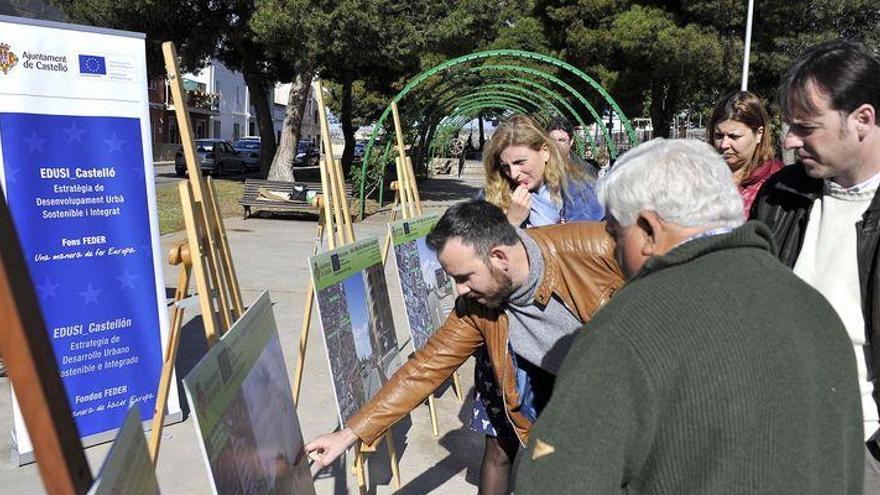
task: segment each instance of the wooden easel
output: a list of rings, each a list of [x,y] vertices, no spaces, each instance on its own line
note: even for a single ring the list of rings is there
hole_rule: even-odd
[[[323,231],[327,232],[328,247],[331,251],[337,247],[353,243],[355,240],[348,203],[345,198],[344,177],[340,161],[333,160],[329,126],[323,96],[323,86],[321,80],[316,81],[316,103],[319,109],[319,116],[324,153],[319,163],[322,187],[322,194],[319,200],[323,222],[319,222],[317,237],[313,254],[317,253]],[[298,404],[302,381],[310,326],[312,308],[314,303],[314,286],[310,278],[307,289],[304,315],[294,377],[293,390],[294,403]],[[355,447],[355,457],[353,465],[353,471],[357,478],[360,494],[366,493],[367,487],[365,464],[365,454],[376,451],[376,445],[367,445],[359,442]],[[399,467],[392,433],[390,429],[382,436],[386,445],[392,472],[392,481],[395,488],[400,488]]]
[[[5,361],[32,444],[38,468],[47,493],[69,495],[86,493],[94,480],[84,453],[78,431],[60,375],[50,339],[13,222],[6,202],[0,196],[0,311],[5,321],[0,327],[0,353]]]
[[[398,156],[395,161],[398,180],[391,184],[391,188],[395,191],[394,201],[389,216],[389,225],[395,220],[396,208],[399,202],[402,219],[410,219],[422,215],[421,201],[411,159],[405,155],[405,143],[397,103],[393,101],[391,105],[397,143]],[[434,395],[433,391],[428,397],[428,405],[432,428],[433,437],[439,437],[439,429]],[[459,377],[457,371],[453,373],[453,391],[460,402],[463,398]],[[385,240],[382,256],[383,265],[386,262],[392,241],[392,235],[390,229]]]
[[[174,246],[169,256],[170,264],[180,266],[171,324],[154,411],[149,447],[151,459],[156,465],[164,421],[164,416],[180,339],[184,310],[181,303],[187,296],[191,274],[195,271],[196,286],[206,338],[209,348],[224,334],[243,313],[242,298],[227,239],[225,227],[217,206],[212,181],[203,178],[197,157],[194,137],[179,69],[176,48],[172,42],[164,42],[163,51],[189,178],[178,183],[188,242]]]

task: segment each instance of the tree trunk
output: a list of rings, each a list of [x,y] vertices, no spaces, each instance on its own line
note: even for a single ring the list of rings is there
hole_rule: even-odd
[[[352,166],[354,154],[355,134],[355,128],[353,124],[353,110],[352,95],[353,77],[349,74],[347,74],[342,84],[341,118],[340,118],[344,139],[344,149],[342,157],[342,167],[346,178],[350,176],[350,171]]]
[[[314,70],[309,70],[298,75],[291,86],[285,111],[285,116],[282,128],[280,141],[267,176],[269,180],[291,182],[295,180],[293,172],[293,165],[301,132],[301,126],[304,112],[311,89],[311,81],[314,75]]]
[[[249,71],[245,71],[243,75],[251,96],[251,103],[254,108],[261,142],[260,177],[267,177],[271,162],[275,154],[276,144],[272,114],[271,103],[267,95],[267,89],[269,84],[258,75]]]
[[[678,103],[677,88],[675,85],[669,85],[656,81],[652,84],[651,93],[651,100],[650,111],[654,137],[670,138],[670,123],[672,122],[675,112],[675,107]]]
[[[483,152],[485,142],[484,125],[482,113],[478,115],[479,131],[479,151]]]
[[[796,158],[795,154],[794,149],[786,149],[783,147],[785,136],[788,134],[790,127],[787,123],[783,122],[782,125],[781,135],[779,137],[779,146],[782,151],[781,152],[782,160],[785,165],[791,165],[796,162]]]

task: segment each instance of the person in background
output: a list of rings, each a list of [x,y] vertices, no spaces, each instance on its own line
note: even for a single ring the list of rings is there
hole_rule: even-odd
[[[747,217],[755,197],[762,186],[773,174],[783,168],[783,163],[775,157],[769,115],[761,101],[756,95],[745,91],[737,91],[723,97],[717,102],[707,126],[707,134],[709,141],[721,155],[733,173],[734,179],[744,200],[745,217]]]
[[[865,494],[880,494],[880,415],[878,411],[877,375],[880,370],[880,191],[880,63],[861,45],[847,41],[834,41],[810,49],[795,62],[783,78],[779,93],[783,121],[790,125],[782,146],[795,151],[798,161],[771,177],[759,193],[752,210],[752,217],[767,224],[773,234],[780,260],[827,298],[845,324],[858,366],[858,379],[862,398],[860,410],[864,422],[865,458]]]
[[[570,160],[576,165],[581,167],[592,180],[598,177],[599,165],[592,159],[587,159],[581,158],[578,154],[573,152],[575,136],[573,128],[567,121],[560,119],[554,119],[545,127],[545,131],[548,135],[556,144],[559,148],[562,155]]]
[[[598,193],[607,213],[607,229],[616,242],[615,253],[627,282],[594,316],[575,340],[557,376],[552,397],[535,424],[517,471],[516,494],[712,494],[861,495],[864,457],[856,364],[845,328],[826,299],[776,259],[770,230],[760,222],[743,223],[741,199],[728,168],[710,145],[693,139],[656,139],[625,153],[610,173],[598,183]]]

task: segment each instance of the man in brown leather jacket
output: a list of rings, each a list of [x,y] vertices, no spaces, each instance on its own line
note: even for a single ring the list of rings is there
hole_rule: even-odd
[[[534,370],[536,376],[555,376],[576,332],[624,281],[613,255],[614,246],[602,223],[571,223],[522,231],[510,225],[500,209],[482,199],[456,204],[446,212],[427,239],[428,245],[435,250],[444,269],[455,281],[459,296],[454,310],[421,350],[396,372],[375,396],[351,418],[341,431],[319,437],[304,447],[321,467],[331,463],[358,440],[370,444],[422,402],[481,346],[485,346],[502,391],[507,417],[521,442],[525,444],[536,414],[549,396],[549,391],[537,385],[548,382],[532,379],[535,388],[528,395],[533,401],[520,396],[524,385],[522,377],[517,377],[517,368]]]

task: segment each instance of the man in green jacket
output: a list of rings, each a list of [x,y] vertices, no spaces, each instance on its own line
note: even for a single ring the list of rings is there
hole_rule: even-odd
[[[829,303],[772,256],[769,230],[761,223],[742,224],[742,202],[727,166],[706,144],[693,140],[655,140],[628,152],[599,186],[599,195],[609,217],[608,229],[617,242],[616,254],[628,282],[589,323],[573,345],[559,373],[553,396],[534,428],[518,473],[516,493],[641,494],[862,494],[864,452],[855,361],[847,333]]]

